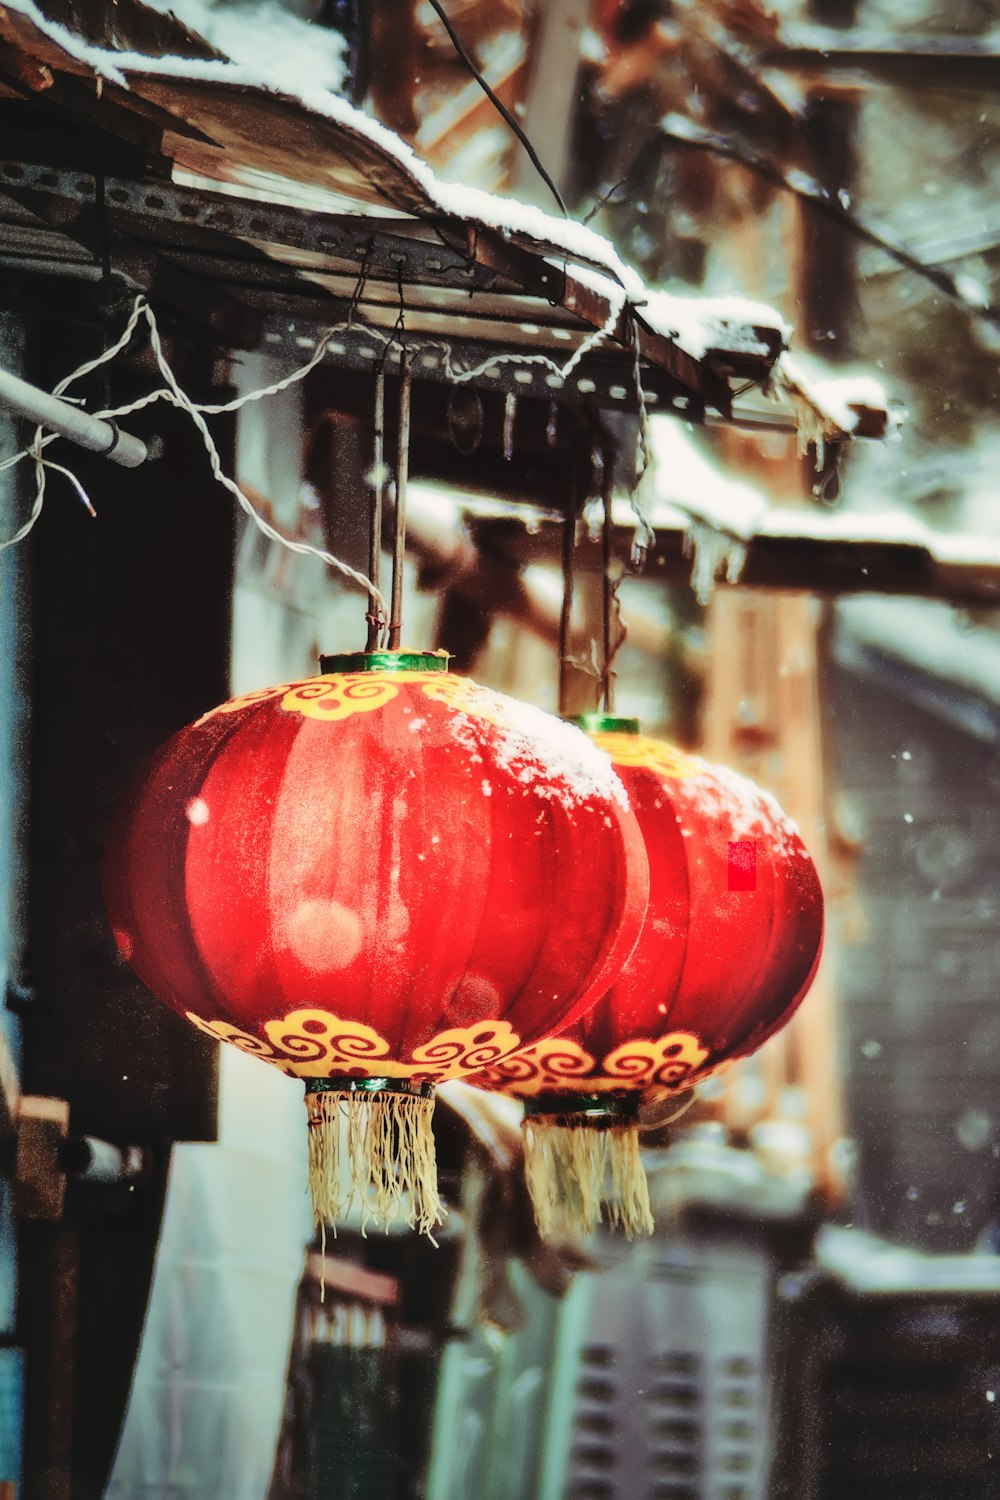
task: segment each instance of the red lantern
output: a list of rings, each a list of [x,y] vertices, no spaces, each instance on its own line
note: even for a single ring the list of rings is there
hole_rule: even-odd
[[[637,721],[593,714],[583,720],[622,778],[645,840],[650,870],[650,897],[641,937],[613,987],[586,1015],[556,1035],[499,1063],[479,1082],[525,1099],[526,1164],[538,1221],[543,1232],[593,1229],[608,1184],[608,1214],[630,1232],[653,1227],[638,1150],[638,1109],[644,1098],[687,1089],[728,1061],[751,1053],[788,1021],[813,981],[822,942],[824,903],[816,871],[796,830],[769,795],[743,777],[640,734]]]
[[[173,737],[147,768],[115,830],[106,861],[106,899],[119,950],[154,992],[200,1028],[307,1082],[311,1177],[317,1222],[335,1221],[357,1189],[365,1210],[384,1222],[403,1211],[425,1231],[439,1218],[430,1118],[434,1083],[474,1073],[580,1015],[605,988],[637,940],[649,888],[642,838],[610,763],[576,728],[448,673],[444,655],[372,653],[323,659],[324,676],[234,698]],[[346,1114],[350,1189],[341,1186],[341,1120]]]

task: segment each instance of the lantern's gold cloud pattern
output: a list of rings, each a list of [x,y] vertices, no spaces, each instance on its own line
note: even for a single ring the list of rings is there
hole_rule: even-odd
[[[244,694],[213,709],[198,722],[202,724],[216,715],[232,713],[257,703],[280,697],[282,710],[322,721],[335,722],[359,713],[379,709],[397,697],[404,684],[419,684],[427,696],[479,719],[495,723],[500,716],[492,712],[488,693],[467,680],[434,672],[394,671],[390,674],[367,672],[341,673],[300,683],[284,684]]]
[[[685,779],[703,773],[706,763],[667,742],[627,733],[607,732],[600,735],[598,743],[609,754],[616,765],[631,768],[644,768],[675,780]]]
[[[264,1023],[267,1042],[222,1020],[207,1021],[188,1011],[186,1019],[208,1035],[231,1044],[253,1056],[264,1059],[288,1075],[306,1078],[345,1076],[403,1078],[418,1082],[466,1077],[492,1065],[516,1047],[521,1039],[506,1022],[488,1019],[464,1028],[448,1028],[413,1050],[409,1063],[390,1059],[390,1043],[373,1028],[357,1021],[346,1021],[324,1010],[303,1008]]]
[[[598,1068],[592,1055],[577,1043],[566,1037],[551,1038],[496,1064],[490,1078],[492,1087],[514,1087],[519,1097],[535,1097],[556,1091],[578,1082],[583,1092],[593,1094],[646,1088],[676,1090],[688,1088],[698,1078],[707,1076],[701,1069],[710,1055],[696,1036],[686,1032],[672,1032],[657,1039],[635,1038],[620,1045],[606,1055]]]

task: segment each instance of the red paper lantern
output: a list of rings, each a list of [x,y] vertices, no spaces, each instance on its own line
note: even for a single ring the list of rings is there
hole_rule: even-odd
[[[312,1183],[317,1221],[336,1220],[356,1188],[366,1209],[384,1221],[404,1211],[425,1230],[439,1217],[430,1126],[433,1084],[470,1075],[580,1015],[605,988],[637,940],[649,888],[643,840],[609,760],[576,728],[448,673],[444,655],[371,653],[323,659],[324,676],[234,698],[175,736],[146,769],[113,833],[106,861],[106,898],[118,949],[153,991],[200,1028],[307,1082]],[[341,1115],[348,1114],[351,1188],[341,1187]]]
[[[562,1228],[589,1230],[597,1220],[610,1174],[609,1213],[630,1231],[653,1228],[645,1180],[639,1160],[637,1119],[640,1103],[658,1092],[685,1090],[730,1060],[749,1054],[788,1021],[813,981],[822,943],[824,902],[815,868],[796,830],[769,795],[744,777],[639,733],[638,721],[594,714],[582,721],[615,764],[644,835],[650,870],[650,900],[640,939],[612,988],[588,1013],[563,1031],[493,1067],[481,1082],[526,1100],[526,1161],[540,1226],[546,1234]]]

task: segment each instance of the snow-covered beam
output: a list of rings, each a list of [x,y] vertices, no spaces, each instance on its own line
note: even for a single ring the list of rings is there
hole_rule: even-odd
[[[953,536],[933,533],[901,515],[830,514],[801,509],[774,510],[745,535],[713,527],[678,508],[659,509],[654,517],[656,537],[643,576],[652,581],[687,582],[701,558],[703,593],[714,583],[761,589],[808,592],[828,596],[871,594],[936,598],[965,606],[1000,605],[1000,543],[975,536]],[[560,564],[561,522],[530,516],[479,516],[467,518],[472,535],[489,553],[500,546],[516,562]],[[595,572],[601,568],[601,544],[580,526],[574,567]],[[614,556],[625,566],[630,555],[635,533],[634,522],[617,519],[613,531]]]
[[[491,347],[482,367],[518,365],[510,381],[546,380],[546,399],[601,407],[592,366],[625,366],[606,385],[618,407],[639,405],[638,382],[652,384],[652,399],[682,402],[685,416],[698,422],[713,412],[731,421],[734,384],[785,388],[785,419],[804,416],[811,437],[841,438],[880,433],[884,410],[867,410],[845,423],[827,421],[779,363],[791,332],[774,310],[745,300],[680,297],[648,286],[609,241],[585,224],[561,219],[534,206],[442,180],[398,136],[308,75],[299,75],[265,50],[239,60],[152,55],[98,48],[46,16],[34,0],[8,0],[0,9],[0,71],[28,60],[46,73],[40,108],[51,102],[71,120],[85,97],[91,123],[102,110],[109,134],[135,134],[173,168],[175,194],[182,174],[196,194],[225,187],[229,210],[213,205],[215,242],[206,247],[197,203],[191,220],[156,219],[156,232],[171,256],[192,259],[207,287],[262,312],[261,300],[300,302],[288,322],[321,327],[351,309],[356,327],[368,321],[392,328],[402,306],[409,345],[415,332],[443,344],[468,335],[484,337]],[[345,266],[341,239],[306,256],[300,239],[281,242],[261,195],[262,178],[281,215],[351,211],[354,234]],[[390,271],[367,253],[382,232],[414,236],[413,270],[406,249]],[[111,235],[128,231],[129,190],[120,201],[115,187],[103,197]],[[453,257],[461,251],[467,263],[452,282],[442,286],[440,264],[427,283],[418,265]],[[490,286],[469,297],[487,269],[494,273]],[[61,190],[34,181],[32,195]],[[228,334],[235,341],[253,336],[238,328]],[[251,297],[239,295],[244,282],[255,283]],[[168,194],[148,194],[146,210]],[[79,89],[80,78],[94,81],[94,91]],[[433,255],[444,238],[450,254]],[[309,335],[295,325],[296,342]]]

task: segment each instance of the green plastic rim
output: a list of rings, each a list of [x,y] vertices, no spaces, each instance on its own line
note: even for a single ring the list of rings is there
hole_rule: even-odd
[[[320,655],[321,674],[377,672],[446,672],[448,668],[449,652],[373,651]]]
[[[637,718],[619,716],[597,712],[590,712],[571,717],[568,721],[591,734],[606,733],[615,733],[637,735],[641,733],[640,722]]]
[[[305,1091],[307,1095],[332,1092],[358,1095],[384,1093],[407,1095],[422,1098],[432,1098],[434,1094],[434,1083],[429,1081],[418,1082],[405,1078],[374,1077],[314,1078],[305,1080]]]
[[[546,1117],[554,1123],[585,1123],[593,1128],[610,1128],[636,1123],[639,1115],[640,1098],[638,1093],[631,1097],[613,1096],[605,1094],[579,1094],[567,1092],[541,1095],[524,1101],[524,1120]]]

